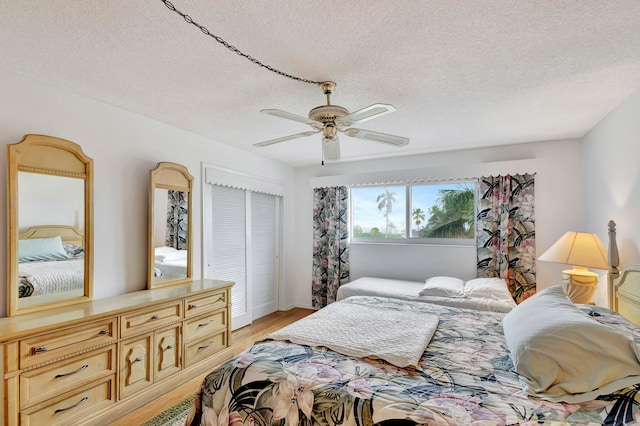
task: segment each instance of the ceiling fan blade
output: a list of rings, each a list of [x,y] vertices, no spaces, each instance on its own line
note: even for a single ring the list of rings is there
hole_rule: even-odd
[[[264,109],[260,111],[260,112],[291,120],[303,123],[309,125],[317,130],[321,130],[323,126],[323,123],[298,115],[281,110],[277,109]]]
[[[355,123],[360,123],[396,111],[396,109],[393,105],[387,104],[377,103],[353,112],[343,117],[336,119],[336,124],[340,126],[349,126]]]
[[[320,131],[306,131],[308,132],[303,132],[287,136],[282,137],[261,142],[253,144],[254,147],[262,147],[290,140],[295,139],[302,137],[310,136],[319,132]]]
[[[350,128],[343,131],[348,136],[360,139],[377,142],[383,143],[399,147],[407,145],[409,142],[409,138],[398,136],[367,130],[354,128]]]
[[[340,150],[339,141],[337,137],[332,139],[328,138],[323,138],[322,140],[323,158],[326,160],[336,160],[340,159]]]

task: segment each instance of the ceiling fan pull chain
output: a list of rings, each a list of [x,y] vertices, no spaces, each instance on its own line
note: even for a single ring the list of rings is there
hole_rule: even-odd
[[[244,53],[234,46],[231,45],[222,38],[209,32],[207,28],[197,23],[188,15],[180,11],[168,0],[161,0],[169,10],[170,10],[181,16],[186,22],[195,26],[204,34],[211,37],[231,51],[259,66],[277,74],[300,82],[318,85],[322,86],[325,82],[316,81],[305,79],[286,73],[261,62],[249,55]]]

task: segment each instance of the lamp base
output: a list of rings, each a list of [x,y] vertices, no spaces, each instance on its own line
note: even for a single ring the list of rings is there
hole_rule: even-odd
[[[563,289],[571,301],[576,304],[593,304],[592,299],[595,292],[599,275],[581,267],[574,267],[572,270],[563,270]]]

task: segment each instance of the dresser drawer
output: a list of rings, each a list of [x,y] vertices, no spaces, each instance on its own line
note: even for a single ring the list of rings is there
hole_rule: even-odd
[[[228,346],[228,336],[225,328],[225,330],[201,340],[191,343],[187,343],[185,346],[185,367],[189,367],[210,356],[215,354]]]
[[[195,296],[185,300],[185,318],[191,318],[196,316],[202,314],[223,308],[227,306],[227,289],[220,289],[222,290],[203,296]]]
[[[189,320],[185,321],[184,334],[185,342],[189,342],[215,334],[215,333],[227,328],[228,318],[227,319],[228,311],[225,309],[211,314],[205,315]]]
[[[96,347],[117,342],[117,318],[108,319],[52,332],[48,334],[25,339],[19,342],[20,360],[20,368],[23,369],[45,363],[57,359],[86,351]]]
[[[116,375],[116,344],[104,348],[97,350],[60,362],[23,373],[20,377],[20,404],[21,408],[43,401],[93,382],[105,376]]]
[[[167,325],[182,320],[182,315],[181,302],[174,303],[158,306],[152,309],[124,314],[121,318],[121,336],[125,337],[141,333]]]
[[[115,374],[99,380],[76,391],[65,394],[61,396],[20,412],[20,426],[38,426],[42,425],[53,426],[61,425],[86,424],[87,419],[96,412],[110,406],[115,403]]]

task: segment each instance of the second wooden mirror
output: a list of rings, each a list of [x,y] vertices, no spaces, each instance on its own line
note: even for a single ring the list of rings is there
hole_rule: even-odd
[[[150,173],[149,211],[148,272],[148,289],[186,282],[192,280],[192,240],[191,236],[192,188],[193,177],[184,166],[169,162],[160,162]]]

